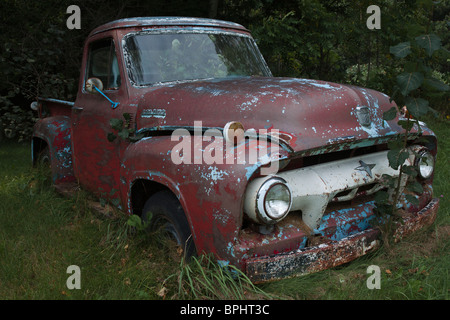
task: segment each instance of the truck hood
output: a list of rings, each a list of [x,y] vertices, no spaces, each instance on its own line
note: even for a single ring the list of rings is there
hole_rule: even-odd
[[[153,87],[143,95],[138,103],[138,110],[136,116],[137,130],[153,130],[178,127],[193,127],[195,122],[201,121],[202,128],[218,127],[222,128],[230,121],[240,121],[246,130],[254,129],[258,132],[262,129],[270,130],[277,129],[283,136],[293,151],[297,152],[350,141],[380,137],[399,133],[402,129],[393,121],[387,122],[382,119],[383,113],[395,105],[385,94],[369,89],[329,82],[305,79],[256,77],[245,77],[222,80],[207,80]],[[370,124],[361,125],[358,114],[362,106],[370,117]]]

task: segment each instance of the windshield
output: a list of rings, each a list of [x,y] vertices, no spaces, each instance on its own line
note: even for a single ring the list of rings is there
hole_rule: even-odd
[[[131,80],[137,87],[156,83],[211,78],[223,78],[237,76],[272,76],[256,45],[251,37],[223,33],[190,33],[144,34],[134,34],[124,39],[124,50]]]

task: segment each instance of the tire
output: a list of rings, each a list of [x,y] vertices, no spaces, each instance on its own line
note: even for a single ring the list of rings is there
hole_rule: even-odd
[[[37,158],[37,165],[44,168],[49,168],[51,167],[51,163],[49,147],[47,145],[39,154]]]
[[[49,148],[47,145],[46,147],[41,150],[38,155],[36,161],[35,167],[37,168],[38,176],[37,176],[40,183],[40,187],[45,189],[46,188],[50,187],[52,184],[51,158]]]
[[[147,223],[150,217],[150,221],[147,230],[152,234],[160,232],[164,239],[165,240],[169,239],[175,241],[177,246],[183,249],[185,259],[189,260],[189,258],[196,255],[196,250],[189,225],[181,205],[175,195],[168,191],[160,191],[151,196],[145,203],[142,213],[142,219],[144,223]]]

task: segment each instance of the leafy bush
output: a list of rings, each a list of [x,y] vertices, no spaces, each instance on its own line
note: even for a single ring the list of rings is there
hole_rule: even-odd
[[[78,74],[73,74],[79,70],[79,66],[72,68],[68,60],[72,55],[66,54],[67,38],[67,31],[56,24],[47,21],[44,28],[35,30],[30,25],[24,28],[33,29],[24,37],[20,35],[23,30],[15,30],[10,37],[0,37],[3,43],[0,58],[0,67],[4,78],[0,83],[0,128],[6,137],[19,141],[28,140],[31,136],[32,130],[36,115],[30,108],[30,103],[40,97],[47,97],[68,100],[74,99],[75,97]],[[64,72],[70,68],[71,72]]]
[[[381,30],[368,30],[366,25],[368,1],[340,0],[336,1],[302,0],[275,1],[271,0],[226,0],[219,2],[216,18],[238,22],[250,29],[275,76],[287,76],[345,82],[373,88],[389,94],[396,82],[396,73],[401,64],[389,54],[389,47],[400,42],[415,41],[414,37],[419,34],[437,34],[441,39],[442,51],[434,55],[430,66],[433,71],[433,77],[446,85],[450,85],[449,60],[449,33],[450,2],[426,0],[416,1],[400,1],[384,0],[376,1],[382,12]],[[0,4],[0,21],[2,25],[0,56],[0,67],[3,76],[0,82],[0,131],[9,137],[20,140],[28,139],[35,119],[28,105],[39,96],[71,100],[75,99],[83,44],[90,31],[98,25],[116,19],[142,15],[150,10],[154,16],[208,16],[208,4],[218,1],[206,1],[200,6],[197,1],[167,1],[163,4],[158,0],[138,1],[100,0],[93,5],[85,2],[81,5],[82,17],[82,30],[70,30],[66,28],[66,9],[72,2],[68,0],[31,1],[21,0],[2,0]],[[433,108],[449,116],[449,92],[429,92],[427,98]]]

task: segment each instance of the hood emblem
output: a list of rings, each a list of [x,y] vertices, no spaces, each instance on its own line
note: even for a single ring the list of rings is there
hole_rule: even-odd
[[[360,106],[356,107],[356,114],[359,122],[362,126],[369,127],[371,126],[370,110],[369,109],[367,106]]]
[[[359,160],[360,166],[355,168],[355,170],[364,171],[368,173],[371,178],[373,178],[372,171],[372,169],[377,165],[375,164],[367,164],[361,160]]]
[[[165,118],[166,116],[166,110],[164,109],[144,109],[141,114],[141,118]]]

